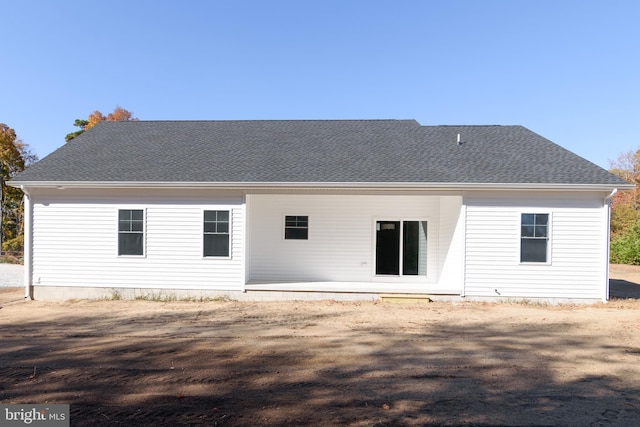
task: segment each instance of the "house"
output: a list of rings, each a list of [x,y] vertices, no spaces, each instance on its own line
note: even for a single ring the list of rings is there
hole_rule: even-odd
[[[102,122],[18,175],[9,183],[25,192],[25,285],[27,296],[40,299],[126,295],[227,296],[234,299],[375,298],[385,294],[476,299],[526,299],[552,301],[606,301],[608,297],[608,253],[609,199],[616,190],[631,188],[626,182],[522,126],[423,126],[413,120],[280,120],[274,121],[144,121]]]

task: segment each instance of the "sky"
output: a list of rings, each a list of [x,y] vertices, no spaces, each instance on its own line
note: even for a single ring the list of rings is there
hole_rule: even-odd
[[[522,125],[606,169],[621,153],[640,148],[640,133],[634,127],[640,120],[640,2],[636,0],[385,0],[216,0],[116,0],[108,2],[57,0],[1,0],[0,49],[0,122],[12,127],[41,159],[64,143],[65,134],[75,131],[74,121],[98,110],[106,115],[119,105],[143,120],[372,119],[415,119],[423,125]]]

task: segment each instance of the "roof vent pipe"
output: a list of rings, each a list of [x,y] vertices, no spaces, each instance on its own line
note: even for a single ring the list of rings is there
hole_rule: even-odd
[[[457,145],[461,145],[461,136],[459,132],[457,135]]]

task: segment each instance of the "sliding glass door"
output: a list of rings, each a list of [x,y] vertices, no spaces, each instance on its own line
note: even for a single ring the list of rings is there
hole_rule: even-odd
[[[417,276],[426,276],[427,270],[427,221],[388,221],[382,220],[376,222],[376,275]]]

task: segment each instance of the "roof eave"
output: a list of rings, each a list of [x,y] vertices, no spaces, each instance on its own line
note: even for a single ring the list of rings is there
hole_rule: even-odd
[[[346,189],[389,190],[533,190],[610,191],[614,189],[625,190],[634,188],[634,184],[582,184],[560,183],[476,183],[454,182],[153,182],[123,181],[119,182],[109,181],[9,181],[8,185],[19,188],[55,188],[59,189],[86,188],[110,188],[114,189],[135,188],[145,189],[152,188],[178,188],[182,189],[191,188],[240,189],[244,190],[259,189]]]

